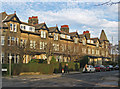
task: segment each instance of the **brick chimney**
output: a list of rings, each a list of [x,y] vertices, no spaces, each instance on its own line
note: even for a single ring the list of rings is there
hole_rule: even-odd
[[[61,31],[65,31],[63,32],[69,33],[69,26],[67,25],[62,25],[60,29]]]
[[[31,16],[33,17],[29,17],[28,22],[28,23],[33,25],[38,24],[38,16]]]

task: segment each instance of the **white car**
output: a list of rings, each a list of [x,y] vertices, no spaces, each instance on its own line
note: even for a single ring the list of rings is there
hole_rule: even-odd
[[[83,72],[95,72],[95,68],[91,65],[87,65],[87,71],[85,71],[85,67],[83,68]]]

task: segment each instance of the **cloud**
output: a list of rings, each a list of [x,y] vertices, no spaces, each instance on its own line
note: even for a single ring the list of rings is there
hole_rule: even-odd
[[[32,4],[23,3],[15,6],[15,7],[19,6],[19,8],[21,8],[18,13],[18,18],[19,16],[21,20],[26,22],[28,21],[28,17],[31,16],[37,15],[39,18],[39,22],[47,22],[45,23],[49,26],[47,27],[55,26],[57,24],[60,28],[60,25],[67,24],[69,25],[70,29],[70,31],[74,31],[78,30],[81,35],[84,30],[89,30],[91,33],[91,37],[99,37],[100,35],[101,30],[104,29],[109,40],[111,40],[111,38],[112,34],[117,42],[117,31],[118,23],[116,19],[118,13],[117,12],[117,5],[110,6],[106,6],[96,7],[93,6],[89,3],[86,4],[86,7],[88,6],[91,8],[88,8],[82,7],[82,4],[77,2],[78,3],[74,3],[68,2],[67,4],[63,3],[64,4],[48,3],[45,7],[41,8],[38,8],[35,6],[40,6],[41,4],[42,3],[37,3],[37,5],[34,3],[35,4],[30,3]],[[44,8],[47,8],[47,10],[44,10]],[[56,9],[57,7],[57,10],[53,10]],[[84,3],[83,5],[85,5]]]

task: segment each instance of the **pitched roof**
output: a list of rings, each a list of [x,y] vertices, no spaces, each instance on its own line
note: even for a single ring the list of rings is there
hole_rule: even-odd
[[[77,32],[72,32],[68,34],[72,37],[75,37],[77,34],[78,39],[79,37],[79,36]]]
[[[7,18],[3,21],[8,21],[12,19],[15,15],[16,14],[9,14],[11,15],[7,15]]]
[[[89,39],[94,41],[94,43],[96,43],[98,39],[99,43],[100,41],[98,37],[95,38],[89,38]]]
[[[64,31],[60,31],[60,33],[64,34],[68,34],[68,33]]]
[[[34,25],[35,27],[35,29],[39,29],[43,27],[45,24],[46,23],[43,23]]]
[[[49,28],[49,32],[56,32],[56,29],[59,33],[60,32],[57,26],[55,27],[49,27],[48,30]]]
[[[76,36],[77,32],[72,32],[68,34],[71,36]]]
[[[21,23],[21,22],[17,16],[15,12],[14,14],[7,15],[4,21],[5,22],[12,20],[15,16],[17,20],[17,21]]]
[[[21,21],[21,25],[22,24],[33,26],[34,25],[24,22]]]
[[[103,41],[105,40],[108,41],[107,37],[103,29],[100,36],[100,40]]]

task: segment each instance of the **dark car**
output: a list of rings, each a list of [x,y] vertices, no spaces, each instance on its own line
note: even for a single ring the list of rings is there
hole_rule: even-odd
[[[103,65],[97,65],[93,67],[97,70],[95,71],[106,71],[106,67]]]
[[[106,70],[113,70],[114,69],[112,65],[107,65],[106,68]]]
[[[117,64],[114,68],[115,70],[119,70],[119,66]]]

